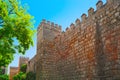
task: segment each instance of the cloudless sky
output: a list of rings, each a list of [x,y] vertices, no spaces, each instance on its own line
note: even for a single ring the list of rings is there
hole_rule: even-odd
[[[74,21],[78,18],[81,19],[81,15],[84,13],[88,14],[88,10],[91,6],[92,7],[96,10],[96,3],[100,0],[21,0],[22,5],[27,5],[29,6],[28,11],[33,17],[34,15],[35,23],[35,29],[37,29],[37,28],[40,23],[42,19],[46,19],[47,20],[55,23],[56,25],[56,23],[62,26],[62,30],[65,30],[66,27],[69,27],[70,24],[76,22]],[[13,60],[12,63],[8,66],[13,66],[17,67],[18,66],[19,56],[29,57],[31,59],[36,53],[36,36],[35,34],[34,41],[34,46],[29,49],[26,53],[25,55],[20,55],[17,53],[14,58],[14,62]],[[105,3],[106,3],[106,0],[101,0]]]

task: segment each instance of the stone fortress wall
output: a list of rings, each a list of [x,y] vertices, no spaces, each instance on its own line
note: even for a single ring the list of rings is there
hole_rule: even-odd
[[[38,28],[37,39],[37,46],[36,63],[35,61],[36,67],[36,74],[37,80],[119,80],[120,78],[120,0],[107,0],[107,3],[103,5],[103,1],[99,1],[96,5],[97,9],[95,12],[93,8],[88,9],[88,16],[84,13],[81,17],[81,22],[78,18],[75,22],[75,24],[72,23],[69,28],[67,28],[65,32],[62,32],[61,28],[62,27],[58,25],[44,20],[42,21]]]
[[[19,61],[19,66],[18,64],[19,68],[24,64],[27,64],[29,60],[29,58],[28,57],[24,57],[20,56]]]

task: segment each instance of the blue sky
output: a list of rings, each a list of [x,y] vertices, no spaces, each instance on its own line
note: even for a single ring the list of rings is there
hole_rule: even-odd
[[[78,18],[81,19],[81,15],[84,13],[88,14],[88,10],[91,6],[92,7],[96,10],[96,2],[97,4],[98,0],[21,0],[21,3],[25,5],[28,5],[29,7],[28,11],[33,17],[34,15],[35,23],[35,29],[37,29],[37,28],[40,23],[42,19],[45,19],[58,24],[62,26],[62,28],[64,31],[67,26],[68,28],[70,24],[76,22],[74,21]],[[26,55],[19,55],[18,52],[15,56],[14,61],[12,61],[12,63],[8,66],[18,66],[19,56],[23,56],[31,58],[36,54],[36,37],[34,37],[34,46],[32,47],[27,51],[26,50]],[[106,3],[106,0],[101,0],[105,3]]]

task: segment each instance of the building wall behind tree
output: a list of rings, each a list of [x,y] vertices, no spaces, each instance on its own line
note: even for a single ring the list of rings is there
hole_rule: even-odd
[[[9,76],[10,80],[13,80],[13,77],[19,72],[19,68],[17,67],[10,67],[10,71]]]

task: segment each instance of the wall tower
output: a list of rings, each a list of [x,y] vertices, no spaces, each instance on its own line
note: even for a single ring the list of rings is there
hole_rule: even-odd
[[[50,71],[54,70],[55,68],[54,68],[54,63],[53,62],[54,61],[52,57],[54,57],[52,56],[54,54],[53,52],[54,52],[53,47],[54,47],[54,39],[55,39],[55,37],[59,36],[59,35],[61,35],[61,26],[59,26],[58,24],[55,24],[53,22],[47,21],[45,19],[43,19],[38,28],[38,31],[37,31],[38,33],[37,33],[37,57],[38,57],[37,64],[38,65],[37,68],[38,69],[36,73],[37,73],[37,80],[39,80],[39,79],[50,79],[50,77],[51,75],[55,75],[55,74],[50,74]],[[45,75],[48,75],[48,77],[46,78],[46,76]],[[52,56],[51,59],[50,56]],[[46,66],[48,66],[46,67]],[[51,80],[53,80],[51,79]],[[48,46],[49,46],[49,47]],[[49,68],[48,68],[49,67]]]

